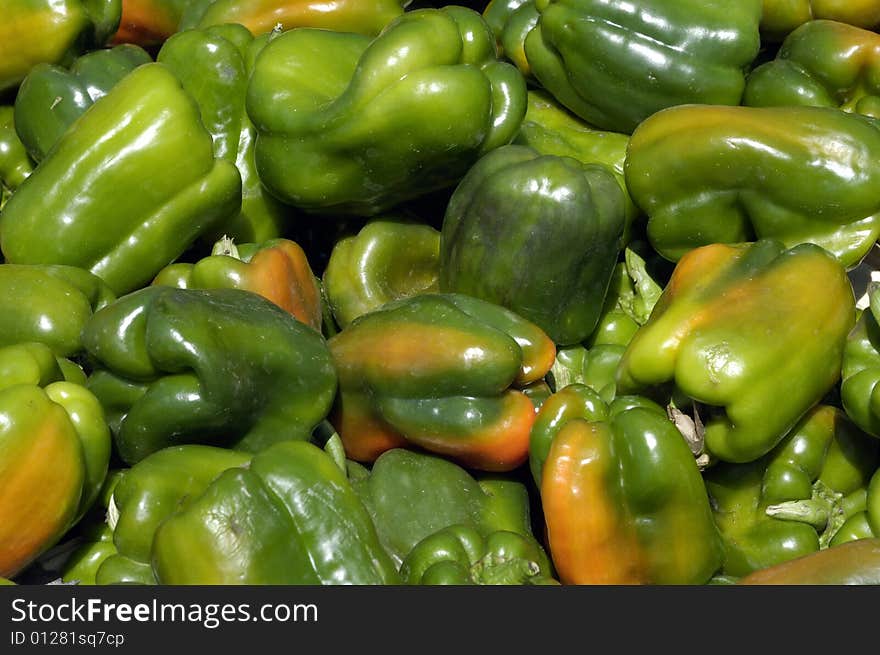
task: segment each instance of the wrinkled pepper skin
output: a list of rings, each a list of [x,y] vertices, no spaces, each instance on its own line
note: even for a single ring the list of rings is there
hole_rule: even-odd
[[[118,296],[149,283],[161,268],[172,262],[201,235],[237,213],[241,202],[241,179],[234,164],[214,157],[211,135],[203,128],[197,107],[169,70],[158,63],[148,63],[131,72],[80,117],[8,201],[0,218],[0,248],[9,263],[62,264],[82,267],[101,277]]]
[[[129,44],[123,44],[112,48],[91,51],[75,59],[68,69],[57,65],[43,63],[33,66],[19,88],[15,101],[15,113],[16,129],[29,154],[36,163],[42,161],[50,149],[68,129],[70,125],[100,98],[105,96],[122,78],[138,66],[152,61],[152,57],[141,47]]]
[[[586,339],[597,325],[617,261],[625,224],[623,195],[610,169],[598,164],[584,164],[574,158],[542,155],[528,146],[507,145],[486,155],[470,169],[452,195],[442,223],[440,251],[440,291],[465,294],[505,307],[539,326],[557,345],[570,345]]]
[[[0,347],[27,341],[34,341],[46,344],[58,357],[68,357],[82,353],[81,331],[92,314],[115,300],[115,296],[101,279],[85,270],[70,266],[0,264]]]
[[[156,531],[152,546],[152,566],[160,584],[288,584],[301,585],[372,584],[389,585],[398,583],[397,569],[382,547],[369,514],[336,462],[319,448],[308,442],[278,443],[255,457],[246,468],[233,468],[221,473],[202,494],[162,523]]]
[[[722,548],[703,481],[691,451],[662,408],[619,403],[608,408],[607,418],[597,420],[590,412],[580,416],[575,413],[554,422],[554,433],[541,471],[540,492],[546,527],[548,548],[560,581],[565,584],[703,584],[711,578],[722,562]]]
[[[228,23],[239,23],[256,36],[272,31],[279,24],[282,31],[305,27],[375,36],[390,22],[401,15],[411,0],[339,0],[330,3],[320,0],[190,0],[183,14],[179,29],[201,28]]]
[[[6,199],[33,171],[34,163],[30,158],[17,132],[14,119],[14,106],[0,106],[0,209],[1,211]]]
[[[814,19],[826,19],[845,23],[863,28],[870,29],[880,25],[880,0],[763,0],[763,9],[761,21],[762,36],[769,41],[782,39],[801,25]]]
[[[111,43],[116,44],[130,43],[145,47],[158,46],[177,31],[185,9],[194,0],[122,0],[121,15],[118,28],[111,38]]]
[[[386,303],[422,293],[431,293],[439,291],[440,232],[431,226],[396,216],[371,218],[357,233],[340,238],[334,245],[322,277],[324,290],[335,321],[339,328],[345,328],[357,317],[379,308]]]
[[[212,241],[226,235],[240,242],[260,242],[280,237],[292,211],[266,191],[257,174],[254,160],[255,130],[245,110],[245,97],[253,60],[264,44],[264,40],[255,40],[249,31],[241,25],[230,24],[203,29],[194,29],[176,33],[166,40],[157,54],[157,60],[171,70],[198,105],[203,123],[212,136],[215,156],[235,164],[241,177],[241,212],[205,236]]]
[[[880,538],[863,539],[823,550],[755,572],[739,580],[737,584],[752,585],[880,585]]]
[[[96,572],[96,583],[100,585],[133,582],[144,584],[157,584],[151,565],[151,549],[156,530],[169,517],[176,512],[182,511],[205,491],[214,479],[227,469],[246,466],[252,458],[251,454],[215,447],[189,444],[166,448],[150,455],[128,469],[113,490],[107,520],[113,535],[113,544],[117,552],[104,560]]]
[[[491,31],[476,11],[458,6],[409,11],[390,23],[375,40],[361,35],[306,28],[291,30],[270,41],[257,58],[248,89],[247,110],[257,129],[256,165],[259,176],[270,191],[281,200],[312,213],[375,215],[404,201],[456,184],[481,155],[512,140],[526,111],[526,84],[514,66],[498,60]]]
[[[749,74],[742,104],[752,106],[775,106],[800,105],[832,107],[880,118],[880,34],[835,21],[815,20],[803,24],[785,38],[775,59],[759,66]]]
[[[730,462],[749,462],[771,451],[805,414],[839,381],[844,344],[856,317],[852,286],[838,259],[814,244],[803,244],[787,250],[778,241],[764,240],[750,244],[705,246],[688,252],[678,263],[648,322],[632,338],[617,371],[617,391],[624,394],[644,392],[672,382],[685,395],[707,406],[704,417],[706,451],[715,458]]]
[[[5,0],[3,7],[3,20],[0,26],[0,93],[13,89],[23,80],[32,67],[40,63],[57,64],[85,49],[97,48],[105,44],[119,24],[122,9],[121,0]]]
[[[692,248],[713,243],[731,243],[768,238],[781,240],[788,248],[803,242],[816,243],[837,256],[847,268],[857,265],[880,235],[880,130],[869,118],[824,107],[731,107],[691,105],[666,109],[645,120],[631,136],[625,167],[626,183],[635,203],[648,214],[647,235],[652,246],[667,259],[676,260]]]
[[[88,385],[105,407],[119,456],[129,465],[162,448],[181,443],[209,443],[256,451],[283,439],[309,439],[312,430],[330,410],[336,391],[336,376],[328,348],[321,335],[260,295],[239,289],[194,290],[152,286],[128,295],[94,314],[83,330],[83,343],[97,368],[90,377]]]
[[[880,438],[880,367],[880,327],[877,316],[880,312],[880,286],[873,284],[868,289],[869,307],[862,311],[857,323],[848,336],[843,355],[840,395],[843,408],[856,424],[871,435]]]
[[[626,187],[624,167],[629,136],[621,133],[598,130],[564,109],[545,90],[529,89],[526,115],[513,143],[532,147],[543,155],[569,156],[588,164],[597,163],[611,169],[624,195],[626,226],[623,237],[624,243],[629,241],[629,228],[640,212],[633,202]]]
[[[355,489],[371,516],[383,546],[398,566],[417,544],[431,535],[454,525],[466,525],[485,537],[496,531],[511,532],[533,540],[528,489],[522,481],[499,475],[479,475],[475,478],[470,472],[443,457],[424,452],[395,448],[380,455],[369,470],[349,461],[349,476]]]
[[[236,288],[259,294],[286,311],[303,323],[319,331],[322,323],[321,293],[305,252],[299,244],[288,239],[273,239],[260,244],[248,243],[237,245],[229,239],[222,239],[215,244],[211,254],[193,263],[174,263],[162,269],[153,280],[152,285],[161,285],[184,289],[203,289]]]
[[[429,536],[419,542],[407,556],[401,566],[400,572],[403,583],[411,585],[538,585],[557,584],[549,570],[546,555],[535,541],[513,532],[497,531],[484,536],[475,528],[464,525],[453,525]]]
[[[725,541],[725,561],[722,573],[734,576],[742,576],[828,547],[845,521],[865,508],[866,487],[880,460],[880,443],[857,428],[840,409],[827,405],[819,405],[811,410],[775,449],[759,460],[743,464],[718,464],[703,472],[718,527]]]
[[[349,458],[368,463],[392,447],[417,447],[448,456],[463,465],[486,471],[509,471],[526,462],[529,430],[535,417],[532,402],[513,386],[524,386],[545,376],[555,357],[555,345],[540,328],[502,307],[460,294],[423,294],[389,304],[356,320],[328,341],[339,378],[339,394],[330,419],[341,437]]]
[[[758,54],[760,44],[759,25],[761,14],[760,0],[735,0],[708,4],[695,0],[538,0],[534,3],[541,15],[536,26],[525,39],[525,53],[533,74],[544,88],[578,116],[601,129],[630,133],[647,117],[663,108],[683,104],[739,105],[745,84],[745,71]]]
[[[79,520],[97,497],[107,472],[111,449],[110,434],[100,403],[85,387],[65,380],[55,356],[47,346],[37,343],[24,343],[0,348],[0,507],[0,541],[4,545],[0,553],[0,575],[11,578],[58,541],[67,530]]]

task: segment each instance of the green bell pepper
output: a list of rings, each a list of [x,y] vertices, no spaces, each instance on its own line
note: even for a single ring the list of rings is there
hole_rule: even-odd
[[[271,192],[285,202],[314,213],[374,215],[400,203],[455,184],[481,155],[513,139],[525,113],[526,87],[523,77],[512,65],[498,60],[490,30],[477,12],[457,5],[407,12],[390,23],[375,39],[360,35],[307,28],[290,29],[270,42],[257,57],[248,88],[247,112],[257,128],[256,165],[259,177]]]
[[[5,0],[3,18],[0,28],[0,93],[13,89],[23,80],[32,67],[40,63],[56,64],[84,50],[103,46],[110,38],[119,25],[122,9],[122,0]]]
[[[339,239],[334,245],[323,274],[323,286],[333,316],[339,328],[345,328],[357,317],[377,309],[386,303],[422,293],[437,292],[439,287],[440,232],[432,227],[400,216],[371,218],[358,232]]]
[[[93,50],[75,59],[68,69],[57,65],[44,63],[35,65],[29,72],[19,88],[15,101],[15,115],[16,129],[30,156],[37,162],[42,161],[50,149],[68,129],[70,125],[100,98],[105,96],[119,81],[138,66],[152,61],[151,56],[143,49],[133,44],[122,44],[110,49]]]
[[[33,171],[34,164],[28,155],[26,149],[17,132],[14,119],[14,106],[0,106],[0,212],[7,199]]]
[[[230,239],[225,237],[214,244],[211,254],[193,263],[178,262],[163,268],[152,281],[152,285],[162,285],[185,289],[236,288],[256,293],[268,299],[304,323],[320,332],[322,323],[322,302],[320,289],[305,252],[296,242],[286,239],[272,239],[262,243],[248,243],[237,245]]]
[[[739,580],[736,584],[751,585],[837,585],[880,585],[880,539],[874,538],[860,540],[819,551],[753,573]]]
[[[596,394],[582,385],[572,384],[558,392],[543,404],[533,427],[530,466],[539,484],[549,552],[562,584],[702,584],[709,580],[722,563],[722,544],[712,514],[706,489],[693,455],[662,407],[642,398],[619,398],[606,406]]]
[[[533,0],[491,0],[486,6],[483,12],[483,17],[495,36],[499,54],[513,62],[526,78],[531,78],[531,71],[524,49],[524,43],[528,34],[535,26],[540,18],[540,14]]]
[[[82,352],[81,331],[92,314],[115,300],[115,296],[101,279],[85,270],[72,266],[54,265],[0,264],[0,347],[26,341],[36,341],[48,345],[55,354],[61,357],[74,356]]]
[[[880,537],[880,475],[876,470],[868,483],[867,490],[860,496],[855,494],[850,505],[855,506],[857,500],[859,510],[846,520],[831,540],[831,547],[854,540]]]
[[[55,543],[83,516],[98,496],[108,469],[111,450],[110,433],[99,401],[82,385],[67,381],[55,355],[48,346],[38,343],[22,343],[0,348],[0,481],[0,544],[0,576],[14,576]]]
[[[246,466],[253,456],[249,454],[216,447],[189,444],[165,448],[146,457],[128,469],[113,490],[107,515],[107,523],[112,531],[115,553],[107,557],[99,566],[94,577],[99,585],[126,583],[157,584],[151,564],[151,548],[156,531],[161,524],[175,512],[184,510],[207,489],[211,482],[227,469]]]
[[[485,536],[473,527],[465,525],[454,525],[437,532],[420,541],[407,555],[400,568],[401,578],[405,584],[416,585],[536,585],[559,584],[552,576],[546,555],[536,542],[514,532],[496,531]]]
[[[819,405],[806,414],[790,433],[770,453],[755,461],[743,464],[718,463],[703,473],[713,506],[716,522],[724,538],[726,551],[723,572],[729,575],[740,576],[828,547],[847,520],[865,509],[866,491],[871,475],[880,463],[880,443],[857,428],[840,409],[827,405]]]
[[[212,136],[215,157],[229,161],[237,166],[242,182],[241,212],[206,235],[209,240],[216,240],[222,236],[228,236],[240,242],[261,242],[281,236],[286,222],[290,219],[291,210],[267,192],[261,182],[255,169],[254,152],[256,133],[245,109],[245,98],[253,61],[266,40],[256,40],[243,25],[227,24],[203,29],[184,30],[173,35],[165,41],[157,55],[157,61],[169,68],[180,81],[183,87],[197,102],[203,123]]]
[[[760,28],[763,38],[769,42],[781,40],[801,25],[815,19],[826,19],[841,22],[868,29],[880,26],[880,0],[763,0],[763,8]]]
[[[336,0],[330,3],[320,0],[188,0],[177,29],[182,30],[234,23],[241,24],[256,36],[277,29],[285,31],[295,28],[308,27],[375,36],[391,21],[401,15],[411,0]]]
[[[319,448],[307,442],[278,443],[254,457],[247,467],[237,467],[224,471],[197,497],[158,526],[151,547],[152,566],[161,584],[396,584],[399,579],[393,562],[383,549],[369,514],[336,462]]]
[[[773,106],[802,105],[832,107],[855,112],[876,118],[880,117],[880,34],[839,22],[827,20],[813,20],[803,24],[786,37],[773,60],[760,65],[749,74],[742,104],[753,106]]]
[[[424,294],[388,304],[359,318],[328,341],[339,377],[339,394],[330,419],[342,439],[348,458],[364,462],[374,461],[382,452],[395,447],[417,447],[448,456],[467,466],[488,471],[508,471],[520,466],[527,459],[528,433],[535,415],[532,402],[513,386],[522,386],[543,378],[555,358],[555,345],[539,327],[502,307],[460,294]]]
[[[875,437],[880,437],[880,370],[880,325],[877,318],[880,313],[880,284],[870,283],[868,289],[869,307],[861,312],[857,324],[848,336],[843,355],[840,392],[842,406],[855,423],[864,430]]]
[[[529,493],[525,484],[512,476],[480,474],[475,478],[469,471],[438,455],[394,447],[380,455],[369,470],[353,462],[348,462],[349,476],[356,492],[370,513],[383,546],[398,566],[419,542],[433,534],[454,525],[466,525],[484,537],[496,531],[511,532],[533,540],[531,522]]]
[[[847,268],[857,265],[880,235],[880,131],[870,118],[824,107],[731,107],[690,105],[666,109],[645,120],[631,136],[625,168],[627,186],[636,204],[648,214],[647,235],[652,246],[663,256],[675,261],[692,248],[713,243],[733,243],[765,238],[778,239],[788,247],[805,242],[816,243],[837,256]]]
[[[234,164],[214,157],[211,135],[204,129],[196,105],[167,68],[156,62],[137,67],[81,116],[7,202],[0,219],[0,248],[9,263],[64,264],[82,267],[101,277],[118,296],[147,284],[160,270],[183,253],[196,239],[238,213],[241,200],[241,178]]]
[[[449,201],[441,231],[440,256],[440,291],[470,295],[505,307],[538,325],[559,345],[570,345],[586,339],[597,325],[617,261],[625,224],[622,192],[611,171],[601,164],[584,164],[574,158],[542,155],[528,146],[507,145],[486,155],[468,171]]]
[[[525,40],[525,54],[534,76],[560,102],[580,117],[599,128],[629,133],[648,116],[664,108],[684,104],[739,105],[745,83],[745,72],[759,52],[761,0],[741,0],[711,4],[692,0],[535,0],[541,18]]]
[[[704,405],[705,446],[710,456],[729,462],[749,462],[771,451],[805,414],[839,381],[844,345],[855,320],[855,303],[852,287],[843,267],[831,254],[814,244],[803,244],[787,250],[778,241],[766,240],[735,245],[714,244],[690,251],[678,263],[648,322],[632,338],[617,371],[617,393],[646,393],[672,383],[685,395]]]
[[[336,392],[336,377],[331,356],[322,336],[268,300],[252,292],[236,289],[199,290],[152,286],[127,295],[94,314],[83,329],[83,342],[96,367],[87,384],[104,405],[120,457],[129,465],[166,446],[183,443],[209,443],[256,451],[284,439],[310,439],[312,429],[328,414]]]
[[[629,243],[632,225],[640,213],[630,197],[625,181],[624,167],[629,136],[621,133],[598,130],[564,109],[547,92],[532,88],[528,93],[528,102],[526,114],[514,143],[529,146],[544,155],[568,156],[579,160],[586,164],[599,163],[611,170],[623,192],[626,221],[626,227],[622,238],[624,243]]]

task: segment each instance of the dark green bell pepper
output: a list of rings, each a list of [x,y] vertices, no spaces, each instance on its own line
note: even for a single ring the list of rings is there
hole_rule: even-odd
[[[710,4],[695,0],[535,0],[541,18],[525,40],[525,54],[533,74],[543,87],[577,115],[599,128],[629,133],[648,116],[664,108],[682,104],[739,105],[745,84],[745,72],[758,54],[760,43],[761,0],[742,0]]]
[[[14,106],[0,106],[0,212],[8,198],[33,171],[34,163],[30,158],[17,132],[14,119]]]
[[[119,456],[130,465],[166,446],[183,443],[209,443],[256,451],[284,439],[310,439],[312,429],[328,414],[336,393],[336,375],[330,353],[322,336],[261,295],[238,289],[199,290],[152,286],[127,295],[94,314],[83,329],[83,343],[96,367],[87,384],[105,406]]]
[[[816,243],[837,256],[847,268],[857,265],[880,235],[880,130],[870,118],[827,107],[733,107],[690,105],[665,109],[644,120],[631,136],[625,167],[627,186],[636,204],[648,214],[647,235],[652,246],[663,256],[675,261],[691,248],[712,243],[734,243],[765,238],[777,239],[789,247],[805,242]]]
[[[662,407],[640,397],[618,398],[608,406],[584,385],[570,384],[543,403],[533,429],[530,463],[539,485],[549,553],[562,584],[702,584],[708,581],[721,565],[723,553],[705,487],[692,452]]]
[[[677,264],[647,323],[632,338],[617,371],[617,393],[651,393],[673,384],[682,394],[704,405],[699,413],[705,426],[705,446],[710,456],[729,462],[749,462],[771,451],[810,408],[839,382],[844,345],[855,320],[855,303],[852,286],[840,261],[815,244],[803,244],[787,250],[778,241],[764,240],[753,243],[733,245],[715,244],[689,251]]]
[[[112,48],[93,50],[75,59],[68,69],[57,65],[44,63],[34,66],[22,82],[15,99],[15,113],[16,129],[30,156],[37,162],[42,161],[50,149],[68,129],[70,125],[100,98],[105,96],[119,81],[138,66],[152,61],[152,57],[144,49],[132,44],[122,44]]]
[[[526,462],[529,430],[534,417],[533,403],[516,388],[544,378],[555,357],[555,345],[540,328],[512,312],[494,304],[460,294],[422,294],[391,303],[360,317],[328,341],[339,377],[339,395],[330,418],[342,439],[348,458],[369,463],[386,450],[397,447],[417,447],[448,456],[467,466],[488,471],[509,471]]]
[[[524,49],[524,43],[528,34],[535,26],[540,18],[540,14],[533,0],[490,0],[483,12],[483,16],[495,36],[499,54],[513,62],[526,78],[531,78],[531,73],[529,65]]]
[[[16,87],[34,66],[40,63],[58,64],[86,49],[98,48],[107,43],[119,24],[122,10],[122,0],[3,0],[3,19],[0,25],[0,93]]]
[[[77,120],[11,197],[0,215],[0,247],[8,263],[64,264],[82,267],[101,277],[118,296],[148,283],[160,269],[178,257],[201,235],[217,227],[240,210],[242,181],[234,164],[214,157],[211,135],[204,128],[196,105],[166,66],[149,62],[132,71]]]
[[[497,59],[492,32],[477,12],[460,6],[409,11],[390,23],[375,39],[360,35],[307,28],[291,29],[271,41],[258,55],[248,88],[247,111],[257,130],[256,165],[259,177],[272,193],[285,202],[314,213],[374,215],[400,203],[455,184],[481,155],[512,140],[525,113],[526,84],[516,67]]]
[[[420,541],[405,558],[400,569],[402,582],[412,585],[536,585],[559,584],[552,576],[546,555],[536,542],[514,532],[496,531],[485,536],[473,527],[465,525],[454,525],[437,532]]]
[[[496,531],[511,532],[533,540],[531,521],[529,492],[524,483],[511,476],[481,474],[475,478],[469,471],[438,455],[395,447],[380,455],[368,470],[352,462],[348,462],[349,476],[356,491],[370,513],[384,548],[398,565],[419,542],[433,534],[454,525],[466,525],[485,537]]]
[[[451,196],[443,221],[440,248],[440,291],[471,295],[507,308],[538,325],[559,345],[570,345],[586,339],[596,327],[617,261],[624,227],[623,194],[611,171],[601,164],[584,164],[574,158],[542,155],[528,146],[508,145],[489,153],[471,168]]]
[[[720,463],[703,472],[712,502],[715,518],[725,542],[724,574],[740,576],[828,547],[847,520],[866,509],[865,501],[868,481],[880,462],[880,442],[859,430],[840,409],[827,405],[819,405],[811,410],[773,450],[761,459],[743,464]]]
[[[880,376],[880,325],[877,318],[880,313],[880,284],[870,283],[868,289],[869,307],[862,311],[855,327],[848,335],[843,355],[840,395],[843,408],[858,426],[875,437],[880,437]]]
[[[255,456],[247,466],[229,469],[220,474],[201,495],[189,502],[185,508],[167,518],[156,530],[151,549],[153,569],[160,584],[379,584],[388,585],[398,583],[397,569],[382,547],[369,514],[336,462],[319,448],[307,442],[289,442],[278,444]]]
[[[432,227],[400,216],[372,218],[355,234],[344,236],[335,243],[323,274],[323,287],[336,324],[341,328],[347,327],[354,319],[387,303],[421,293],[437,292],[439,287],[440,232]]]
[[[26,341],[46,343],[58,357],[69,357],[82,352],[81,331],[92,314],[115,300],[115,296],[101,279],[85,270],[73,266],[53,265],[0,264],[0,347]]]

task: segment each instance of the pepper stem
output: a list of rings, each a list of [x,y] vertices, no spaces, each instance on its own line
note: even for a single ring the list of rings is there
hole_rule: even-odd
[[[827,548],[835,535],[842,526],[850,514],[847,510],[844,494],[835,491],[818,479],[814,484],[811,499],[789,501],[768,506],[764,512],[769,516],[776,519],[800,522],[810,525],[816,529],[819,534],[819,541],[820,549]]]
[[[232,257],[236,259],[241,259],[239,252],[234,243],[234,240],[226,235],[223,235],[212,247],[211,255],[223,255]]]
[[[806,523],[819,530],[824,530],[829,520],[829,508],[823,503],[811,499],[807,500],[789,501],[766,507],[765,513],[769,516],[776,519]]]

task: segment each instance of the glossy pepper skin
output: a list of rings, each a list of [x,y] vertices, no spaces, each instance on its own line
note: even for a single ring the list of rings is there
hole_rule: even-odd
[[[120,21],[117,29],[110,40],[114,44],[130,43],[146,47],[158,46],[177,31],[185,9],[193,0],[121,0],[122,4]]]
[[[609,0],[538,0],[534,3],[541,15],[536,26],[525,39],[525,54],[534,75],[545,88],[574,113],[598,128],[630,133],[648,116],[666,107],[688,103],[728,105],[739,105],[743,91],[745,71],[757,55],[760,43],[759,26],[761,11],[760,0],[737,0],[708,4],[694,0]]]
[[[401,15],[411,0],[340,0],[330,3],[319,0],[189,0],[178,29],[201,28],[228,23],[239,23],[256,36],[272,31],[279,25],[282,31],[305,27],[375,36],[390,22]]]
[[[306,442],[290,442],[278,444],[255,456],[246,468],[229,469],[220,474],[201,495],[163,522],[156,531],[152,546],[152,566],[161,584],[375,584],[390,585],[399,582],[396,567],[382,548],[370,516],[337,463],[317,446]]]
[[[256,451],[283,439],[309,439],[312,429],[327,415],[336,392],[336,376],[328,349],[321,335],[260,295],[239,289],[194,290],[152,286],[126,296],[93,315],[83,330],[83,342],[96,367],[89,379],[89,386],[105,406],[120,458],[131,465],[165,446],[183,443],[209,443]]]
[[[13,106],[0,106],[0,211],[8,197],[33,171],[34,163],[30,158],[16,130]]]
[[[440,232],[429,225],[417,222],[401,216],[371,218],[357,233],[342,237],[334,245],[322,277],[325,293],[336,324],[344,329],[357,317],[379,308],[386,303],[422,293],[430,293],[439,291]]]
[[[3,21],[0,27],[0,93],[13,89],[21,82],[34,65],[41,63],[57,64],[85,49],[96,48],[105,44],[119,24],[121,12],[121,0],[5,0]]]
[[[159,270],[173,261],[200,236],[239,212],[241,198],[241,179],[234,164],[214,157],[211,135],[203,128],[197,106],[165,66],[152,62],[136,68],[82,115],[8,201],[0,218],[0,248],[9,263],[64,264],[82,267],[101,277],[118,296],[149,283]]]
[[[218,447],[189,444],[166,448],[151,454],[129,468],[113,490],[106,521],[112,532],[112,541],[116,551],[102,562],[95,573],[96,583],[100,585],[124,583],[156,584],[156,578],[151,565],[151,549],[156,530],[169,517],[176,512],[184,510],[207,489],[211,482],[227,469],[246,466],[252,458],[250,454]]]
[[[193,263],[174,263],[162,269],[153,280],[152,285],[162,285],[185,289],[238,288],[259,294],[316,330],[321,330],[322,318],[321,292],[305,252],[299,244],[288,239],[272,239],[262,243],[248,243],[237,245],[230,239],[224,238],[215,244],[211,254]]]
[[[631,199],[625,183],[624,168],[629,135],[597,129],[570,113],[545,91],[538,89],[529,89],[526,115],[513,143],[531,147],[542,154],[572,157],[586,164],[601,164],[612,171],[624,195],[626,226],[622,239],[625,244],[630,241],[630,227],[640,212]]]
[[[401,566],[400,572],[403,583],[411,585],[531,585],[558,584],[552,577],[545,555],[536,542],[514,532],[496,531],[484,537],[474,528],[464,525],[454,525],[437,532],[420,541],[407,556]]]
[[[860,540],[823,550],[755,572],[739,580],[737,584],[754,585],[880,585],[880,539],[870,538]]]
[[[754,106],[806,105],[832,107],[880,118],[880,83],[877,79],[880,68],[880,34],[843,23],[829,20],[814,20],[803,24],[785,38],[775,59],[758,67],[749,74],[742,104]]]
[[[97,497],[107,472],[111,448],[110,433],[99,401],[83,385],[66,381],[55,355],[47,346],[37,343],[22,343],[0,348],[0,508],[0,539],[4,545],[0,555],[0,576],[13,577],[60,539],[67,530],[81,518]]]
[[[761,21],[762,36],[769,41],[782,39],[801,25],[812,20],[821,19],[833,20],[863,28],[870,29],[880,25],[880,1],[876,0],[763,0],[763,9]]]
[[[460,294],[423,294],[389,304],[356,320],[328,341],[339,378],[339,397],[330,418],[342,439],[348,458],[368,463],[390,448],[413,446],[448,456],[466,466],[489,471],[509,471],[526,461],[529,430],[535,415],[531,401],[515,388],[541,379],[553,363],[555,346],[541,329],[505,308]]]
[[[547,430],[553,434],[540,473],[540,491],[549,551],[561,583],[566,584],[703,584],[715,573],[722,561],[722,544],[713,520],[706,489],[689,447],[661,407],[622,399],[602,408],[606,416],[597,416],[593,404],[580,400],[589,395],[575,384],[556,392],[573,396],[565,411],[557,412]],[[542,405],[541,413],[554,402],[553,396]]]
[[[140,65],[151,62],[152,58],[144,49],[132,44],[123,44],[112,48],[93,50],[76,58],[68,68],[53,64],[42,63],[34,66],[22,82],[15,99],[15,113],[16,129],[30,156],[37,162],[42,161],[50,149],[61,137],[71,124],[100,98],[105,96],[123,77]]]
[[[862,311],[854,328],[848,336],[843,354],[840,395],[843,408],[856,424],[871,435],[880,437],[880,382],[880,327],[877,316],[880,312],[880,286],[873,284],[868,287],[869,307]]]
[[[617,371],[617,393],[637,393],[673,382],[683,394],[707,406],[704,417],[706,449],[710,455],[727,462],[748,462],[768,453],[839,380],[844,344],[856,317],[852,287],[840,262],[817,245],[803,244],[787,250],[778,241],[764,240],[749,244],[704,246],[689,252],[678,263],[648,322],[632,338]]]
[[[369,470],[356,463],[348,461],[349,479],[371,516],[383,546],[398,566],[420,541],[453,525],[464,525],[485,537],[496,531],[514,533],[534,542],[531,525],[529,491],[523,482],[510,476],[490,474],[475,474],[441,456],[425,452],[394,448],[380,455]]]
[[[852,506],[856,506],[859,510],[845,521],[831,541],[832,546],[860,539],[880,537],[880,475],[875,471],[863,495],[854,495],[853,501]]]
[[[631,136],[625,168],[626,182],[634,202],[648,214],[647,235],[652,246],[663,256],[675,261],[692,248],[713,243],[731,243],[768,238],[781,240],[788,248],[805,241],[818,244],[838,257],[847,268],[857,265],[880,235],[880,132],[869,118],[825,107],[733,107],[689,105],[666,109],[645,120]]]
[[[499,54],[512,61],[527,79],[531,77],[531,70],[524,49],[524,43],[528,34],[535,26],[540,18],[540,14],[533,0],[491,0],[486,6],[482,14],[496,38]]]
[[[617,261],[625,224],[622,193],[610,169],[598,164],[584,164],[574,158],[540,154],[527,146],[508,145],[487,154],[470,169],[452,195],[442,222],[440,252],[440,291],[471,295],[507,308],[538,325],[558,345],[571,345],[588,337],[596,327]],[[522,266],[523,261],[531,261],[533,266]]]
[[[81,331],[93,313],[115,300],[115,296],[101,279],[85,270],[71,266],[0,264],[0,347],[26,341],[36,341],[46,344],[57,356],[68,357],[82,353]]]
[[[257,129],[256,171],[269,190],[282,201],[313,213],[375,215],[404,201],[454,185],[481,155],[512,140],[525,113],[526,87],[523,77],[512,65],[498,60],[491,31],[476,11],[458,6],[409,11],[390,23],[375,39],[360,35],[307,28],[291,30],[272,40],[258,56],[248,88],[247,110]]]
[[[857,428],[840,409],[827,405],[819,405],[808,412],[780,444],[764,457],[745,464],[718,464],[703,472],[718,527],[725,541],[724,574],[740,576],[828,547],[845,521],[865,508],[866,489],[872,474],[880,462],[880,443]]]
[[[280,237],[292,211],[266,191],[257,174],[254,161],[255,129],[245,110],[245,96],[254,58],[268,39],[255,40],[245,27],[234,23],[201,29],[192,29],[176,33],[166,40],[157,54],[157,60],[171,70],[198,105],[202,121],[212,136],[215,156],[235,164],[241,177],[241,212],[205,235],[210,240],[216,240],[225,235],[242,242],[260,242]]]

